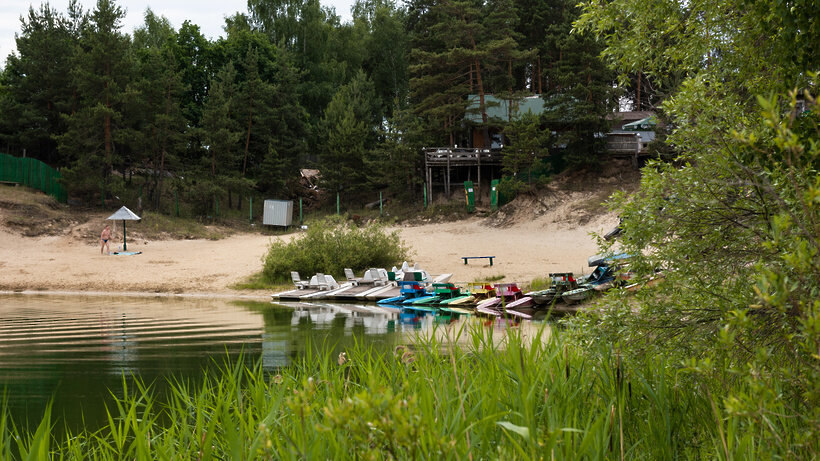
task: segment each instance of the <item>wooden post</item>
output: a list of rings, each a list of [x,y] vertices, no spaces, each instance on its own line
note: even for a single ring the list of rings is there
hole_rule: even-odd
[[[426,188],[427,186],[427,203],[433,202],[432,201],[433,196],[432,193],[432,172],[431,167],[428,166],[427,171],[427,182],[425,186]]]
[[[452,153],[452,149],[448,149],[447,158],[446,171],[445,186],[445,190],[447,199],[451,198],[450,197],[450,161]]]
[[[476,187],[479,192],[476,196],[477,198],[477,203],[480,199],[481,183],[481,172],[480,165],[481,167],[480,160],[481,152],[479,151],[475,154],[477,154],[477,176]]]

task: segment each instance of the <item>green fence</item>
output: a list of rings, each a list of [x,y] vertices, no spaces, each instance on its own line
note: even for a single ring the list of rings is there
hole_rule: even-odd
[[[0,153],[0,182],[8,182],[26,185],[26,186],[40,190],[55,197],[60,202],[65,203],[67,200],[67,194],[65,188],[59,183],[60,173],[37,159],[16,157],[6,154]]]

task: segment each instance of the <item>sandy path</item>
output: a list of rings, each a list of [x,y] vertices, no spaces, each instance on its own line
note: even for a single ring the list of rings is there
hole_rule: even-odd
[[[223,295],[238,294],[230,286],[261,270],[263,257],[272,238],[292,238],[292,236],[274,237],[251,234],[239,235],[220,240],[140,241],[129,242],[129,250],[144,252],[134,256],[100,256],[97,242],[82,242],[68,235],[39,238],[26,238],[0,230],[0,291],[43,291],[118,292],[209,294]],[[504,275],[505,280],[526,283],[555,271],[586,271],[586,259],[597,251],[589,232],[605,232],[615,224],[616,217],[606,214],[582,226],[571,226],[556,222],[548,215],[505,228],[493,227],[485,220],[475,218],[459,222],[396,228],[415,253],[414,260],[431,273],[453,273],[453,281],[466,282]],[[496,255],[493,268],[484,260],[474,260],[465,266],[460,256],[479,256]],[[255,296],[266,297],[268,293],[249,293]]]

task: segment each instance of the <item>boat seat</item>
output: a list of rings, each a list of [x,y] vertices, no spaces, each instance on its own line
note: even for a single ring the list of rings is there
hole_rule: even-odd
[[[297,288],[298,289],[303,289],[309,286],[309,282],[301,280],[299,273],[295,271],[291,271],[291,277],[294,284]]]

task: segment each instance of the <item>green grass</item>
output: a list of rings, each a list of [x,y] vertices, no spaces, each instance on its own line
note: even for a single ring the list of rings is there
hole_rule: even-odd
[[[271,282],[266,279],[261,272],[250,276],[245,280],[230,286],[229,288],[236,290],[271,290],[274,292],[279,292],[294,288],[293,285],[289,283],[275,282]]]
[[[818,442],[785,453],[779,447],[755,443],[756,425],[753,418],[726,414],[720,384],[690,381],[661,359],[651,358],[638,367],[612,350],[592,350],[576,347],[544,329],[525,340],[516,328],[507,328],[507,339],[500,344],[478,322],[473,329],[449,332],[450,340],[437,340],[433,334],[384,354],[358,344],[338,356],[329,353],[330,345],[314,345],[290,366],[271,372],[230,363],[196,387],[185,382],[175,382],[168,401],[160,401],[147,383],[124,389],[122,398],[110,408],[108,424],[100,430],[81,431],[56,441],[51,434],[54,424],[48,412],[34,433],[20,433],[4,413],[0,414],[0,455],[25,459],[85,459],[348,459],[352,456],[364,459],[568,459],[774,458],[785,455],[810,457]],[[798,421],[782,418],[770,420],[785,441],[800,430]]]
[[[207,225],[195,220],[184,218],[179,218],[146,210],[143,214],[141,222],[128,224],[128,228],[140,233],[143,237],[153,239],[162,237],[178,239],[201,239],[218,240],[226,237],[232,234],[233,230],[224,226],[219,226]]]
[[[540,277],[532,280],[529,286],[529,291],[537,291],[547,289],[552,285],[552,280],[547,277]]]

